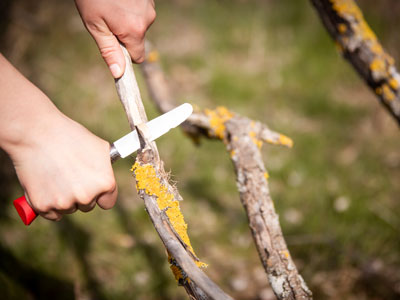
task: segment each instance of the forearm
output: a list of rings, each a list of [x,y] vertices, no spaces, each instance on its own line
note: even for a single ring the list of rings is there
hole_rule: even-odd
[[[45,94],[36,87],[8,62],[4,56],[0,54],[0,129],[0,147],[4,149],[11,157],[14,148],[29,142],[29,135],[33,136],[34,132],[44,130],[53,116],[59,114],[58,110]]]

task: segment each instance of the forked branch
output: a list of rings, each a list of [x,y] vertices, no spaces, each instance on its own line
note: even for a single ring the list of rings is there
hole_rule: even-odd
[[[214,110],[197,111],[184,124],[184,130],[195,139],[203,136],[222,140],[225,144],[235,168],[237,185],[242,203],[247,213],[250,228],[261,260],[272,288],[278,299],[311,299],[312,295],[298,271],[288,251],[269,191],[268,184],[268,174],[265,169],[260,150],[263,142],[267,142],[292,147],[292,141],[287,137],[272,131],[265,125],[240,116],[231,112],[225,108],[221,107]],[[176,106],[170,92],[164,75],[160,65],[157,61],[158,53],[154,50],[149,50],[147,60],[141,65],[151,97],[159,109],[164,112]],[[151,45],[147,45],[147,49],[151,49]]]
[[[163,164],[159,156],[155,142],[147,142],[146,137],[145,127],[139,126],[147,121],[147,119],[128,52],[122,46],[126,61],[126,69],[124,75],[116,81],[116,88],[127,115],[131,129],[137,129],[140,135],[142,147],[137,156],[136,161],[132,169],[136,180],[138,193],[143,200],[147,211],[156,229],[168,252],[168,259],[171,265],[171,269],[179,283],[184,286],[191,299],[224,299],[228,300],[233,299],[226,294],[203,272],[198,268],[204,264],[199,261],[195,255],[186,231],[186,227],[179,206],[180,197],[177,190],[169,184],[167,175],[163,169]]]

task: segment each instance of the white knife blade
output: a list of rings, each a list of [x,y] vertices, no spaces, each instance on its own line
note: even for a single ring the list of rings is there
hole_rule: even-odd
[[[176,127],[184,121],[192,114],[193,108],[189,103],[185,103],[158,117],[144,124],[147,128],[146,133],[149,135],[145,137],[150,141],[153,141],[159,137],[166,133],[171,129]],[[110,155],[112,163],[119,158],[124,158],[136,151],[140,148],[140,142],[138,134],[136,129],[128,134],[111,144]]]

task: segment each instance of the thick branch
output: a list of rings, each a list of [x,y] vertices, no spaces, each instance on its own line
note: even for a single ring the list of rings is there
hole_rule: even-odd
[[[267,179],[268,175],[263,164],[260,149],[263,141],[275,144],[285,145],[290,147],[292,143],[290,139],[278,133],[272,131],[266,126],[258,122],[233,114],[225,108],[219,108],[215,111],[195,112],[184,125],[185,131],[195,138],[202,136],[223,140],[229,152],[236,171],[236,179],[242,203],[247,213],[250,227],[259,255],[265,269],[269,281],[278,299],[311,299],[312,295],[298,271],[290,255],[283,237],[278,218],[269,191]],[[175,106],[161,68],[157,62],[158,54],[153,50],[148,53],[146,62],[142,64],[142,68],[150,94],[158,108],[163,112]],[[148,50],[151,45],[147,45]]]
[[[177,232],[176,222],[183,221],[183,216],[181,216],[182,220],[172,220],[167,213],[177,207],[176,214],[180,214],[179,207],[179,203],[177,199],[181,199],[177,191],[168,183],[168,179],[162,165],[156,146],[155,142],[149,143],[146,139],[146,132],[141,132],[138,128],[142,141],[142,148],[139,152],[134,168],[134,172],[137,183],[138,192],[140,196],[144,201],[146,209],[154,225],[168,252],[172,270],[179,281],[185,288],[191,299],[233,299],[226,294],[203,272],[197,266],[201,264],[195,256],[188,240],[181,236],[187,232]],[[130,56],[123,46],[126,62],[126,70],[124,75],[120,79],[116,80],[116,88],[121,101],[127,114],[130,126],[133,130],[138,125],[148,121],[145,113],[134,73],[132,68]],[[176,204],[171,207],[167,206],[160,210],[160,202],[166,197],[168,197],[168,204]],[[141,176],[139,171],[143,171],[148,172]],[[151,188],[156,189],[160,192],[155,192]]]
[[[394,59],[388,54],[384,50],[376,36],[364,19],[361,11],[353,0],[311,0],[328,32],[335,41],[342,54],[353,66],[359,74],[378,97],[380,101],[397,121],[400,126],[400,75],[395,66]]]

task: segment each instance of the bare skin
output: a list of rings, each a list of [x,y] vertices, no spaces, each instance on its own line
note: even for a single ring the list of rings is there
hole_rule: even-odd
[[[46,95],[31,83],[10,64],[5,57],[0,54],[0,147],[6,151],[12,159],[18,178],[33,209],[44,218],[51,220],[60,220],[64,214],[73,213],[78,209],[85,212],[92,210],[97,203],[103,209],[113,208],[117,198],[117,188],[109,156],[109,143],[94,135],[85,128],[60,112]],[[114,78],[121,77],[126,67],[119,42],[126,46],[134,61],[140,63],[144,58],[144,34],[155,18],[154,0],[75,0],[76,4],[85,25],[95,41]]]
[[[122,51],[119,46],[119,42],[125,45],[134,62],[139,63],[143,62],[145,54],[144,49],[144,39],[146,31],[154,21],[156,16],[154,0],[75,0],[75,2],[85,26],[96,42],[102,56],[109,67],[111,72],[115,78],[119,78],[123,74],[125,67],[125,62]]]

